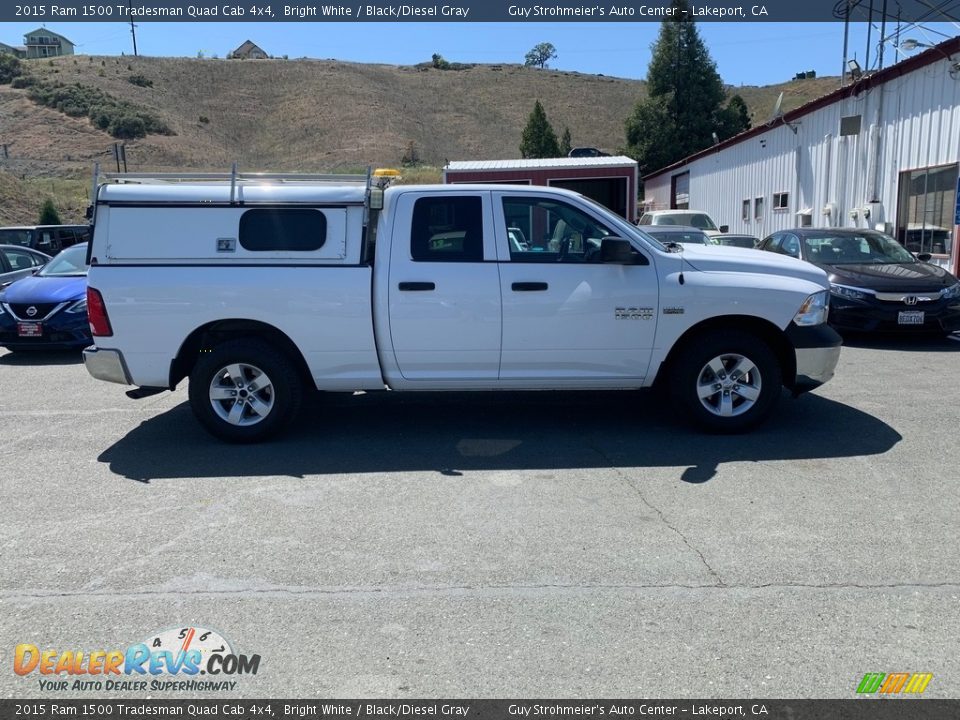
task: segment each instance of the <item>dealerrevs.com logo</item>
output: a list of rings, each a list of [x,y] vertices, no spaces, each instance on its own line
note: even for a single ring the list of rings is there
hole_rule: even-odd
[[[49,649],[26,643],[16,645],[14,655],[14,672],[22,677],[36,676],[41,691],[89,690],[94,691],[233,691],[239,683],[232,677],[258,674],[260,654],[247,655],[236,653],[231,643],[218,632],[200,627],[179,627],[153,634],[144,641],[125,648],[108,650]]]

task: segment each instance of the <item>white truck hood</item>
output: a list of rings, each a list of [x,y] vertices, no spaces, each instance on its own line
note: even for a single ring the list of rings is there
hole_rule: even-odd
[[[809,281],[829,290],[829,282],[826,272],[812,264],[788,256],[760,250],[727,246],[702,246],[685,244],[682,251],[684,259],[693,268],[702,272],[742,272],[786,276]]]

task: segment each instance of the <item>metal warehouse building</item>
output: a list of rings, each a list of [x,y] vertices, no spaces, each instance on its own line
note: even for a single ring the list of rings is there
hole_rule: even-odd
[[[934,262],[957,272],[960,237],[960,36],[878,72],[863,76],[836,91],[645,177],[645,209],[689,208],[708,212],[716,223],[729,225],[731,231],[764,237],[772,232],[799,226],[830,227],[869,227],[887,231],[913,252],[932,252]]]

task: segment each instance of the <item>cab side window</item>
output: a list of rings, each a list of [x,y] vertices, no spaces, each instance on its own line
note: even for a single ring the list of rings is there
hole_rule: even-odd
[[[522,197],[508,197],[503,199],[503,211],[512,262],[567,262],[571,263],[600,262],[600,245],[603,238],[614,235],[612,231],[579,209],[553,199]]]
[[[478,196],[441,196],[418,198],[414,204],[411,233],[411,256],[414,261],[439,262],[483,262],[483,235],[482,198]]]

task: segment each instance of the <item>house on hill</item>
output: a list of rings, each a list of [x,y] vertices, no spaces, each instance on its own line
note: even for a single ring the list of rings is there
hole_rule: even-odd
[[[228,55],[228,58],[235,59],[268,59],[269,57],[265,51],[250,40],[247,40]]]
[[[74,54],[74,44],[63,36],[41,27],[24,35],[25,51],[25,57],[29,59],[61,56]]]
[[[26,48],[24,47],[13,46],[0,42],[0,54],[8,54],[18,58],[22,58],[26,57]]]

